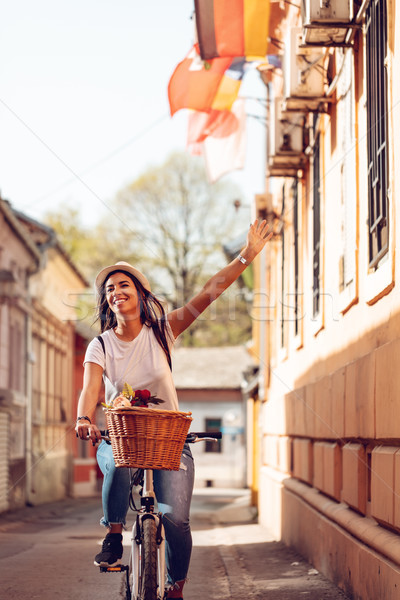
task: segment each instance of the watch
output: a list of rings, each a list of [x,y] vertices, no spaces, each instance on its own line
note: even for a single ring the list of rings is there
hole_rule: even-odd
[[[81,420],[87,420],[91,425],[91,421],[89,417],[87,416],[81,416],[76,419],[76,423]]]

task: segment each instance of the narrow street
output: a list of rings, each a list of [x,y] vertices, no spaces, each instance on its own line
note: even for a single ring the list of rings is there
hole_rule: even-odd
[[[248,493],[243,490],[222,490],[207,488],[196,491],[193,501],[192,517],[194,546],[189,582],[185,589],[185,600],[217,599],[296,600],[303,597],[312,600],[345,600],[346,596],[297,555],[272,538],[265,529],[258,525],[248,504]],[[78,500],[70,499],[48,505],[25,509],[0,516],[0,564],[2,596],[8,600],[51,600],[55,599],[72,600],[86,597],[107,600],[119,597],[120,574],[101,574],[93,565],[92,560],[102,539],[102,528],[98,525],[100,498]],[[126,557],[129,551],[129,532],[125,532],[124,541]]]

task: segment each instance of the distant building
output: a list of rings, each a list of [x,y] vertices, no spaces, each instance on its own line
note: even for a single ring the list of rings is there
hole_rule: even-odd
[[[74,436],[74,378],[75,326],[78,319],[78,297],[89,287],[84,278],[60,244],[52,229],[13,209],[9,202],[0,199],[0,442],[2,458],[0,469],[0,511],[16,508],[27,503],[36,504],[63,498],[72,492],[72,440]]]
[[[73,463],[73,478],[71,494],[75,497],[86,497],[94,495],[99,491],[100,483],[99,485],[100,473],[97,464],[96,457],[97,447],[93,447],[91,443],[78,439],[74,435],[72,439]],[[75,328],[75,351],[74,374],[74,386],[72,406],[73,421],[76,417],[79,397],[82,390],[83,378],[83,363],[87,345],[96,334],[85,322],[77,322]],[[105,428],[105,422],[101,423],[102,418],[104,422],[104,415],[100,406],[97,406],[98,416],[95,421],[101,428]],[[104,390],[102,387],[102,396],[98,402],[104,401]]]
[[[193,421],[191,427],[191,431],[222,431],[223,435],[222,441],[218,443],[199,443],[191,447],[196,466],[196,486],[237,487],[246,487],[246,470],[245,421],[246,409],[242,393],[243,373],[254,365],[244,345],[231,347],[195,348],[176,348],[173,357],[173,374],[178,394],[180,410],[192,412]]]
[[[32,299],[29,292],[30,277],[40,268],[41,256],[39,250],[17,218],[8,203],[0,199],[0,450],[1,454],[0,469],[0,511],[6,510],[13,505],[24,505],[26,498],[26,483],[25,474],[28,468],[27,453],[30,448],[31,440],[28,424],[30,419],[32,358],[30,354],[29,332],[32,325]]]

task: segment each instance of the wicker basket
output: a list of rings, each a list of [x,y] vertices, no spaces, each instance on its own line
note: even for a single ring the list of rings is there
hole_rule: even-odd
[[[169,470],[179,470],[182,450],[192,419],[189,413],[149,408],[133,407],[129,409],[109,409],[105,412],[110,436],[114,459],[117,467],[128,467]]]

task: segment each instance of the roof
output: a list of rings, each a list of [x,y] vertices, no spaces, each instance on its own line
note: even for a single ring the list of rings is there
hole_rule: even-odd
[[[0,197],[0,210],[3,214],[8,223],[19,237],[29,251],[33,257],[38,268],[40,261],[40,253],[35,244],[31,238],[27,233],[25,229],[21,224],[15,214],[8,201],[4,200]]]
[[[50,247],[54,247],[62,256],[69,266],[82,281],[87,288],[90,285],[84,276],[80,271],[60,242],[54,229],[15,209],[12,209],[13,213],[19,221],[27,230],[34,241],[39,251],[43,252]]]
[[[243,372],[250,366],[255,365],[244,346],[230,346],[228,347],[175,348],[173,355],[173,377],[177,389],[240,389],[243,378]]]

